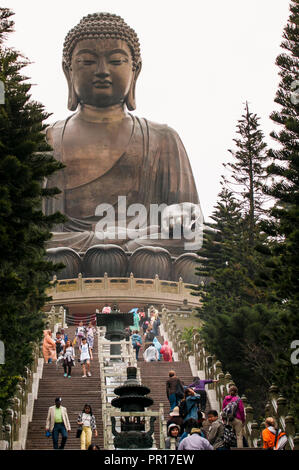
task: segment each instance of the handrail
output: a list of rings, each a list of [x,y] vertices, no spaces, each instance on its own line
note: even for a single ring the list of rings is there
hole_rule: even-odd
[[[219,381],[208,385],[209,390],[214,390],[218,407],[218,411],[222,411],[222,405],[224,397],[228,394],[229,386],[235,385],[231,375],[227,371],[224,375],[221,362],[215,356],[210,354],[206,348],[203,340],[198,332],[194,333],[192,339],[192,346],[190,351],[186,341],[182,341],[182,332],[177,328],[174,315],[169,313],[167,309],[162,309],[162,324],[180,360],[193,355],[195,361],[196,369],[203,372],[206,379],[218,379]],[[278,389],[275,385],[269,388],[270,400],[266,407],[266,416],[272,416],[276,418],[280,426],[288,437],[288,443],[287,448],[299,450],[299,436],[296,432],[293,416],[287,414],[287,402],[282,396],[278,396]],[[254,410],[248,402],[247,398],[244,394],[241,398],[244,404],[246,421],[245,422],[245,434],[250,447],[260,447],[261,443],[261,432],[263,428],[254,419]]]
[[[7,408],[4,416],[3,410],[0,409],[0,449],[9,450],[25,450],[28,426],[32,418],[34,399],[37,398],[38,384],[42,374],[43,366],[44,361],[42,357],[41,342],[37,342],[33,344],[33,360],[31,365],[25,368],[25,373],[19,380],[17,385],[15,394],[12,398],[8,400],[9,407]],[[63,323],[63,310],[62,306],[57,313],[55,307],[52,307],[50,311],[45,313],[44,320],[46,329],[50,329],[54,334]]]

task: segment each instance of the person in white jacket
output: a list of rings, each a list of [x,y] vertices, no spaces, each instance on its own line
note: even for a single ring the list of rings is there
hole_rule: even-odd
[[[158,361],[159,354],[152,342],[150,345],[145,351],[143,355],[145,361],[148,362],[154,362]]]
[[[48,412],[46,423],[46,431],[50,431],[52,433],[53,445],[53,449],[64,449],[67,440],[68,434],[71,430],[71,428],[66,408],[61,405],[61,398],[56,398],[54,406],[49,407]],[[59,433],[63,434],[62,435],[62,440],[59,448],[58,445]]]

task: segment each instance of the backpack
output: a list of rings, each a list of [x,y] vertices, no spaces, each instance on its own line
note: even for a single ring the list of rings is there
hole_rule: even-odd
[[[223,438],[224,446],[228,448],[237,446],[237,441],[235,432],[232,427],[233,426],[227,425],[224,426],[224,431]]]
[[[232,401],[226,405],[221,414],[223,419],[224,420],[228,422],[233,420],[235,417],[238,407],[239,403],[241,399],[239,398],[236,400]]]
[[[147,334],[146,339],[148,342],[152,342],[155,336],[152,332],[151,332]]]
[[[187,416],[188,412],[187,407],[186,400],[182,400],[179,404],[179,415],[183,418],[185,418]]]
[[[184,388],[181,383],[182,382],[178,381],[176,386],[176,390],[175,393],[178,399],[181,400],[184,396]]]

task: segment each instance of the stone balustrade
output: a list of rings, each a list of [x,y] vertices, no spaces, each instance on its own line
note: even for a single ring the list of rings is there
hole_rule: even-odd
[[[9,450],[25,448],[25,439],[21,438],[24,432],[23,427],[23,423],[26,418],[27,408],[29,395],[32,393],[33,381],[33,376],[37,373],[38,365],[38,360],[41,356],[41,352],[39,344],[35,344],[33,351],[33,361],[30,367],[26,367],[24,375],[19,381],[17,385],[15,395],[8,402],[8,408],[4,411],[0,410],[0,448]]]
[[[280,394],[278,386],[272,385],[269,390],[269,400],[265,408],[265,413],[266,417],[274,417],[279,427],[285,431],[288,438],[286,449],[290,449],[299,450],[299,435],[296,431],[295,426],[295,421],[293,416],[289,414],[288,409],[288,404],[286,399]]]
[[[43,363],[42,352],[42,343],[33,343],[32,363],[26,367],[23,376],[19,379],[14,396],[8,402],[8,408],[4,411],[0,409],[0,449],[9,450],[21,450],[25,449],[26,440],[28,425],[32,418],[34,398],[37,398],[38,384],[42,374]],[[63,320],[63,307],[56,309],[53,306],[50,311],[45,314],[45,328],[50,329],[55,333]]]
[[[71,304],[79,301],[87,303],[96,301],[99,302],[112,302],[116,299],[125,301],[134,298],[137,303],[157,303],[161,304],[166,303],[175,307],[180,306],[186,299],[191,307],[199,307],[199,298],[191,295],[191,291],[196,287],[192,284],[184,283],[181,277],[177,282],[166,280],[161,280],[157,274],[154,279],[140,278],[135,278],[131,272],[130,277],[110,277],[105,273],[104,277],[93,277],[83,278],[80,272],[77,278],[59,280],[54,276],[51,288],[47,290],[47,294],[53,298],[48,304],[51,305],[60,303],[67,304]]]
[[[207,351],[203,340],[198,332],[194,332],[192,339],[192,346],[190,351],[186,341],[182,341],[182,335],[181,330],[177,328],[173,312],[169,313],[165,307],[162,311],[162,321],[163,327],[172,343],[174,350],[178,354],[179,360],[187,360],[189,356],[193,356],[197,371],[202,371],[205,378],[219,381],[208,385],[208,389],[214,393],[219,413],[222,409],[222,403],[224,398],[228,393],[229,387],[235,384],[229,372],[224,373],[221,362]],[[292,449],[299,450],[299,434],[296,434],[294,422],[294,418],[287,413],[288,408],[286,399],[278,394],[278,387],[273,385],[269,391],[269,400],[265,409],[266,417],[271,416],[276,418],[280,428],[287,434],[288,440],[287,449]],[[248,402],[247,398],[244,394],[241,398],[244,404],[246,417],[245,428],[245,434],[250,447],[262,447],[261,433],[264,427],[257,422],[254,418],[254,411],[252,407]]]

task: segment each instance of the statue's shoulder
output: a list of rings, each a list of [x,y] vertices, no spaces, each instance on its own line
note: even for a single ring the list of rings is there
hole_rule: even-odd
[[[175,138],[175,139],[179,137],[178,133],[172,128],[166,124],[163,124],[151,121],[145,118],[142,118],[139,120],[144,122],[144,123],[147,127],[149,131],[149,133],[161,138]]]
[[[53,147],[57,135],[62,133],[66,122],[66,120],[59,120],[61,121],[56,121],[56,122],[50,125],[46,128],[46,139],[47,143]]]

